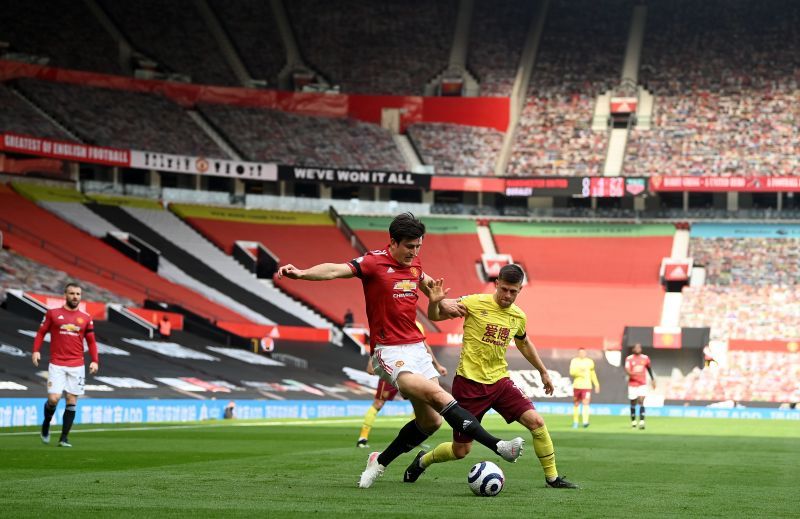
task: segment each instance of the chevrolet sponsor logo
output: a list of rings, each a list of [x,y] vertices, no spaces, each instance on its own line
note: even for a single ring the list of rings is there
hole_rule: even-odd
[[[72,332],[80,332],[81,328],[80,327],[73,324],[68,323],[60,326],[60,329],[65,331]]]
[[[417,283],[413,281],[409,280],[404,280],[394,283],[394,290],[402,291],[407,292],[414,292],[417,288]]]

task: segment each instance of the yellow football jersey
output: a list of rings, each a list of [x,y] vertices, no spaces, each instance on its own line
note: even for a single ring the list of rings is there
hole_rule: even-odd
[[[599,387],[599,382],[596,375],[594,361],[587,357],[584,358],[576,357],[571,360],[570,367],[570,376],[573,377],[573,388],[578,389],[592,389],[593,384],[595,388]]]
[[[519,307],[513,304],[507,308],[502,308],[495,302],[493,294],[474,294],[458,299],[469,310],[464,322],[464,337],[457,374],[476,382],[490,384],[508,376],[508,367],[506,359],[506,350],[509,343],[513,338],[524,339],[526,335],[526,315]]]

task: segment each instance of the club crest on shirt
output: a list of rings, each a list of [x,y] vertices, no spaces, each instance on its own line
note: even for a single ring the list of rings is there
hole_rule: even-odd
[[[83,318],[79,317],[76,320],[78,324],[84,324],[84,322],[85,322]]]
[[[405,361],[399,360],[395,363],[395,367],[399,368],[403,366]]]
[[[419,270],[415,267],[411,267],[410,270],[411,274],[416,278],[419,274]]]

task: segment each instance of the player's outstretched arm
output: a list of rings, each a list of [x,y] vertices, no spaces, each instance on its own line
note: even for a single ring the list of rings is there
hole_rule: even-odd
[[[520,352],[533,367],[539,371],[546,394],[551,395],[554,393],[554,387],[546,368],[535,347],[528,336],[523,339],[519,339],[515,337],[515,344]]]
[[[279,279],[285,277],[292,279],[314,281],[322,281],[343,278],[349,278],[354,277],[352,270],[347,264],[341,263],[322,263],[306,269],[300,269],[291,264],[280,267],[277,274]]]
[[[446,295],[450,289],[445,289],[443,285],[444,279],[439,279],[433,280],[427,276],[421,285],[423,293],[429,298],[428,317],[433,321],[439,321],[461,317],[465,317],[468,312],[466,306],[456,299],[446,299]]]

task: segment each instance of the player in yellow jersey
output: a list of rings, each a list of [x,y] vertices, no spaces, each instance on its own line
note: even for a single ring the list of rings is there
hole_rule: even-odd
[[[356,446],[360,448],[364,448],[368,447],[368,440],[370,432],[378,414],[383,407],[385,402],[393,400],[398,393],[398,389],[383,379],[379,379],[375,394],[373,403],[366,413],[364,419]],[[448,372],[446,367],[439,363],[427,341],[422,341],[431,358],[434,369],[442,376],[447,376]],[[374,375],[374,369],[372,365],[372,358],[370,357],[366,370],[370,375]],[[421,323],[417,320],[416,325],[420,332],[424,334],[424,329]]]
[[[514,303],[522,288],[524,273],[518,265],[512,264],[501,268],[494,294],[478,294],[462,297],[459,301],[466,309],[463,344],[459,363],[453,383],[452,394],[459,404],[480,420],[489,409],[494,409],[509,423],[516,421],[531,431],[535,451],[545,474],[546,485],[555,488],[579,488],[557,473],[553,443],[543,419],[531,402],[509,377],[506,350],[512,338],[522,355],[539,371],[546,393],[553,394],[553,386],[544,364],[526,333],[526,314]],[[430,465],[464,458],[471,450],[473,438],[466,433],[454,431],[453,442],[440,443],[430,452],[420,451],[404,474],[404,482],[415,482]],[[445,299],[441,281],[433,285],[429,299],[428,317],[434,321],[441,320],[438,303]]]
[[[579,348],[577,357],[573,358],[570,363],[570,375],[573,379],[573,428],[579,428],[580,405],[583,405],[582,414],[582,419],[583,427],[587,428],[589,423],[591,392],[593,386],[596,394],[600,392],[600,386],[596,374],[594,361],[586,356],[586,352],[584,348]]]

